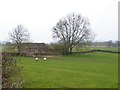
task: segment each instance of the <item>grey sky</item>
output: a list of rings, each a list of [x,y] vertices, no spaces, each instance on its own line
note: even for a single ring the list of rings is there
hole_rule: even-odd
[[[8,39],[8,32],[10,31],[18,25],[16,24],[23,24],[29,31],[31,35],[31,39],[35,42],[43,42],[48,43],[53,41],[52,36],[52,32],[51,30],[53,26],[55,26],[59,19],[60,19],[65,16],[69,13],[75,12],[76,13],[80,13],[83,17],[87,17],[89,20],[90,21],[92,30],[97,34],[95,40],[95,41],[99,40],[100,41],[113,40],[117,40],[118,38],[118,1],[120,0],[0,0],[0,41],[3,41]]]

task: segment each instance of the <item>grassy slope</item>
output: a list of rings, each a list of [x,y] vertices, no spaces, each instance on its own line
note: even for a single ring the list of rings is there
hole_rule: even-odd
[[[36,88],[34,87],[41,88],[45,87],[52,88],[50,87],[59,88],[65,87],[72,88],[95,88],[104,87],[102,88],[111,87],[117,87],[118,85],[118,81],[117,83],[118,77],[118,61],[117,54],[99,53],[93,53],[91,54],[78,55],[64,56],[58,56],[54,58],[51,60],[43,61],[42,59],[38,61],[34,61],[34,59],[29,57],[20,57],[16,58],[19,59],[23,67],[23,73],[22,71],[23,78],[25,81],[25,87],[32,88]]]

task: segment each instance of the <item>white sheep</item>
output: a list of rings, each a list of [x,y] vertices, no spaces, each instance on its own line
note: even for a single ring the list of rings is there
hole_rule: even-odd
[[[38,61],[38,58],[35,58],[36,61]]]
[[[45,60],[48,58],[43,58]]]

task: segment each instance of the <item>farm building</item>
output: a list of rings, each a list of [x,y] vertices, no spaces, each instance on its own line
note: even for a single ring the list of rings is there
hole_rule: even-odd
[[[21,53],[25,53],[25,54],[30,56],[35,54],[38,53],[46,53],[48,51],[49,47],[44,43],[22,43],[21,46]]]
[[[21,43],[20,46],[20,51],[22,55],[32,56],[35,55],[49,55],[58,54],[62,52],[64,50],[58,47],[57,48],[53,46],[54,47],[49,47],[51,46],[44,44],[46,43],[34,43],[31,42],[27,43]],[[8,50],[7,51],[7,53],[11,53],[20,54],[18,52],[17,45],[13,43],[8,43],[4,45],[4,49],[5,49],[4,51],[6,52],[5,50]]]

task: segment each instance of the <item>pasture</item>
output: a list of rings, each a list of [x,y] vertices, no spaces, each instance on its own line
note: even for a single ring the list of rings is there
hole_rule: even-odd
[[[43,60],[43,58],[38,58],[38,61],[35,61],[35,58],[31,57],[15,57],[20,65],[23,66],[21,74],[22,74],[22,77],[25,82],[24,87],[27,88],[117,88],[118,86],[118,54],[104,53],[100,53],[92,53],[76,55],[61,56],[63,55],[48,57],[46,61]]]
[[[75,47],[73,50],[74,52],[78,51],[77,52],[85,51],[94,50],[102,50],[113,51],[118,52],[120,48],[112,47],[89,47],[89,46],[85,48],[79,48]]]

